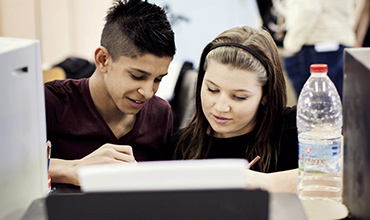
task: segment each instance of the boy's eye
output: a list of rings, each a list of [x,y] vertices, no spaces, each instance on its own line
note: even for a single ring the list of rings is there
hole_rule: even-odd
[[[154,82],[155,81],[157,83],[161,82],[162,78],[155,78]]]
[[[140,80],[144,78],[143,76],[137,76],[131,73],[130,72],[131,77],[136,80]]]

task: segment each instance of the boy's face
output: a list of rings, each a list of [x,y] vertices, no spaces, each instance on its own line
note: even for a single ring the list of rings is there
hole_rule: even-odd
[[[169,65],[173,57],[160,57],[150,54],[145,55],[134,59],[124,56],[120,57],[109,65],[107,73],[104,78],[107,91],[114,103],[121,112],[128,114],[137,114],[146,102],[152,98],[157,91],[160,83],[162,79],[167,73]]]

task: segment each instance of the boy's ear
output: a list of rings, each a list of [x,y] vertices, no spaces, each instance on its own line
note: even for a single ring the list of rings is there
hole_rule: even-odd
[[[109,60],[110,55],[109,55],[108,51],[105,47],[101,46],[99,46],[95,51],[94,61],[97,69],[102,73],[106,73],[107,71]]]

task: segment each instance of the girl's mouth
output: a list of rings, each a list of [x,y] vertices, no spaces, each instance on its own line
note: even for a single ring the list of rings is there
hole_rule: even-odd
[[[231,119],[223,117],[215,116],[217,115],[212,115],[215,122],[221,124],[223,124],[229,122]]]

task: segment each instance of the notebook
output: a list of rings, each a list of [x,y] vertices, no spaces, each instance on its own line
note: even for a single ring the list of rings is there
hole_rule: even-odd
[[[140,162],[136,164],[111,164],[97,165],[81,168],[78,172],[82,192],[103,192],[136,191],[155,191],[201,189],[244,189],[246,184],[248,162],[244,159],[202,159],[200,160],[186,160],[160,161]]]

